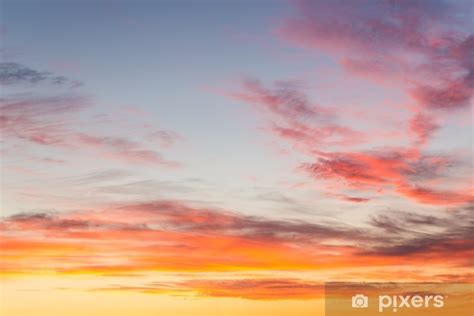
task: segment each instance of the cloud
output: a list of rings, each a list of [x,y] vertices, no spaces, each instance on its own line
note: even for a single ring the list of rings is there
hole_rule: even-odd
[[[458,13],[469,9],[466,4],[443,1],[363,1],[364,5],[359,2],[345,1],[319,1],[301,0],[294,2],[295,14],[281,23],[278,33],[284,40],[306,48],[320,50],[335,58],[348,72],[358,76],[365,76],[378,83],[383,82],[402,89],[414,101],[415,115],[410,120],[409,128],[417,138],[418,145],[427,143],[441,126],[435,123],[435,118],[470,108],[474,91],[474,37],[468,21],[461,19],[466,16]]]
[[[449,181],[447,170],[460,162],[450,155],[426,154],[422,152],[423,147],[441,127],[435,115],[426,111],[418,111],[409,121],[407,137],[411,146],[378,148],[340,152],[334,150],[338,147],[352,147],[367,143],[368,137],[365,133],[336,123],[340,116],[344,115],[344,109],[331,109],[312,103],[302,91],[301,83],[278,81],[273,89],[265,88],[258,80],[245,80],[242,85],[241,90],[230,94],[232,98],[250,103],[256,107],[270,123],[269,131],[278,138],[286,141],[299,151],[315,159],[315,163],[303,163],[300,168],[317,180],[325,180],[340,181],[349,188],[361,191],[388,191],[405,197],[420,203],[438,205],[461,204],[473,200],[464,183],[460,189],[444,190],[432,187],[431,179]],[[339,192],[329,192],[327,196],[333,196],[349,202],[359,203],[370,201],[365,198],[351,198]]]
[[[177,132],[164,130],[158,130],[149,134],[147,137],[150,141],[155,142],[164,148],[169,148],[173,146],[178,142],[183,140],[184,138],[179,134]]]
[[[366,1],[366,5],[345,1],[304,1],[295,1],[297,13],[283,23],[278,32],[285,39],[308,48],[321,49],[337,58],[345,66],[359,74],[366,74],[376,78],[401,79],[413,83],[413,96],[419,102],[419,106],[431,110],[452,110],[468,106],[474,92],[473,80],[473,65],[474,37],[469,32],[466,22],[457,18],[459,10],[463,10],[462,4],[455,5],[442,1],[406,1],[402,2],[382,1]]]
[[[443,167],[442,162],[435,161],[431,164],[427,163],[426,170],[415,169],[413,164],[418,161],[417,153],[415,152],[400,150],[393,150],[391,151],[384,150],[380,151],[356,152],[343,152],[325,153],[320,157],[316,163],[303,165],[303,168],[316,177],[325,179],[336,178],[344,180],[354,187],[375,186],[395,183],[402,180],[409,175],[415,175],[424,176],[420,173],[423,171],[427,174],[431,175],[434,170]]]
[[[119,183],[113,183],[96,186],[94,190],[98,193],[103,193],[109,195],[114,195],[121,198],[125,196],[134,196],[139,197],[148,196],[159,197],[163,196],[168,198],[177,194],[186,195],[199,189],[189,181],[185,179],[184,180],[170,181],[161,181],[150,179],[146,180],[138,180]]]
[[[449,274],[441,274],[434,276],[442,282],[449,283],[472,283],[474,280],[474,274],[472,273],[458,274],[451,274],[447,273]]]
[[[458,192],[454,191],[429,188],[421,186],[415,186],[407,184],[401,184],[397,189],[398,192],[421,203],[436,205],[452,205],[461,204],[473,201],[474,197],[470,188],[465,189]]]
[[[454,164],[454,159],[441,155],[420,155],[416,150],[390,149],[386,148],[378,151],[356,152],[344,152],[322,153],[317,162],[303,164],[300,168],[317,179],[340,181],[349,188],[365,191],[372,191],[389,190],[420,203],[436,205],[453,205],[466,203],[474,199],[467,188],[457,191],[436,189],[418,184],[431,180],[444,178],[444,174],[450,166]]]
[[[71,134],[72,139],[76,141],[80,145],[86,148],[94,149],[102,153],[104,157],[126,161],[132,163],[138,163],[155,164],[170,167],[178,167],[181,165],[177,162],[165,160],[158,152],[144,148],[141,143],[127,139],[128,138],[113,136],[98,136],[82,133]]]
[[[355,3],[343,1],[332,1],[328,3],[323,1],[295,1],[297,11],[297,15],[288,19],[280,30],[283,36],[302,44],[336,51],[351,49],[362,54],[373,49],[374,54],[385,52],[389,49],[409,49],[418,50],[429,49],[436,44],[427,39],[435,39],[445,30],[439,30],[429,37],[428,31],[435,31],[434,26],[443,24],[452,12],[450,7],[441,1],[423,2],[405,2],[395,3],[388,1],[375,2],[371,1],[364,1],[371,6],[363,6],[359,3]]]
[[[48,117],[64,114],[72,113],[76,113],[89,107],[91,105],[87,97],[69,94],[47,97],[34,97],[30,95],[20,95],[13,97],[5,97],[1,99],[2,122],[3,121],[9,118],[18,119],[27,119],[36,117],[42,115]]]
[[[426,258],[432,258],[435,256],[440,257],[450,254],[448,255],[463,257],[466,265],[470,262],[469,256],[473,256],[474,252],[471,239],[446,238],[446,236],[438,237],[430,236],[413,240],[410,240],[410,242],[402,243],[388,247],[378,247],[363,253],[371,255],[375,254],[379,256],[388,256],[405,257],[416,254],[422,256],[426,254]]]
[[[86,175],[78,177],[73,177],[72,182],[77,185],[85,185],[94,184],[113,181],[118,180],[129,177],[133,174],[128,171],[117,169],[108,169],[106,170],[102,170],[89,173]]]
[[[94,289],[94,291],[135,291],[151,294],[193,295],[212,297],[220,297],[239,298],[255,300],[310,299],[321,298],[324,294],[324,285],[320,283],[315,283],[297,279],[275,279],[198,279],[164,283],[156,282],[137,287],[131,286],[116,286]]]
[[[474,246],[472,242],[472,237],[474,234],[474,222],[469,215],[469,207],[451,210],[451,213],[443,217],[438,217],[431,215],[424,215],[411,212],[392,212],[375,216],[371,218],[371,223],[374,228],[382,230],[386,239],[392,239],[392,242],[373,246],[371,249],[361,252],[366,255],[408,257],[417,255],[423,257],[434,259],[446,256],[461,258],[461,260],[465,266],[469,266],[474,250]]]
[[[261,193],[256,196],[257,199],[267,201],[274,202],[280,204],[292,205],[294,206],[298,204],[296,200],[293,199],[288,197],[283,194],[276,191],[271,191],[269,192]]]
[[[372,219],[368,227],[356,227],[339,222],[309,222],[293,220],[273,220],[262,217],[247,216],[225,210],[191,206],[178,201],[157,201],[152,202],[112,206],[104,209],[74,211],[55,213],[21,213],[3,219],[0,225],[1,235],[0,244],[5,253],[1,269],[6,273],[33,274],[43,272],[91,274],[132,273],[152,271],[199,272],[247,270],[298,270],[329,269],[358,265],[367,266],[385,266],[409,264],[430,258],[433,263],[466,265],[472,253],[472,232],[473,223],[466,208],[454,210],[446,217],[430,217],[405,213],[389,212]]]
[[[5,138],[6,137],[17,138],[43,145],[66,145],[62,137],[68,134],[67,130],[69,121],[68,115],[75,114],[87,108],[90,105],[88,99],[80,96],[68,95],[51,97],[42,97],[18,96],[10,98],[4,98],[0,99],[0,127]]]
[[[259,277],[251,279],[246,278],[222,279],[186,279],[179,281],[157,282],[146,283],[138,286],[122,285],[113,285],[106,287],[90,289],[92,291],[123,292],[136,292],[148,294],[161,294],[177,296],[236,298],[255,300],[292,300],[321,299],[329,290],[332,297],[349,297],[356,293],[362,292],[368,295],[376,295],[382,292],[389,294],[438,294],[443,293],[455,300],[461,306],[469,306],[469,302],[471,289],[469,283],[473,274],[467,273],[460,275],[447,274],[433,276],[438,280],[445,280],[454,284],[449,285],[435,282],[397,283],[367,283],[340,281],[328,284],[295,278],[265,278]]]
[[[411,94],[416,101],[425,108],[435,110],[454,110],[460,108],[466,108],[470,107],[473,94],[474,94],[474,68],[463,78],[449,83],[443,86],[437,87],[419,85],[411,91]]]
[[[430,226],[435,227],[439,226],[442,227],[444,220],[435,216],[431,215],[427,215],[410,212],[397,212],[393,211],[387,214],[379,214],[371,217],[371,225],[375,227],[383,230],[388,233],[398,233],[402,232],[419,227],[423,227]]]
[[[420,112],[411,119],[409,124],[409,128],[412,133],[416,135],[417,139],[416,144],[421,145],[425,144],[432,138],[434,134],[440,127],[440,125],[436,123],[434,117],[427,114],[424,114]]]
[[[0,128],[4,136],[11,140],[22,140],[31,144],[58,148],[66,152],[94,152],[104,158],[132,163],[140,163],[165,166],[173,168],[181,166],[177,162],[164,159],[161,154],[153,150],[146,148],[142,142],[136,141],[120,136],[109,136],[95,135],[80,130],[83,123],[79,121],[79,113],[91,107],[89,99],[81,96],[67,95],[48,97],[39,97],[27,95],[19,95],[11,97],[0,99]]]
[[[310,117],[319,117],[328,115],[327,110],[322,108],[317,105],[309,103],[305,96],[299,92],[300,85],[296,82],[282,81],[275,82],[276,87],[274,90],[270,90],[263,87],[261,83],[255,79],[247,79],[243,81],[243,90],[244,91],[232,94],[235,98],[251,102],[278,116],[287,117],[290,119],[296,119]]]
[[[341,194],[340,194],[336,196],[345,201],[357,203],[365,203],[370,201],[370,199],[368,198],[357,197],[349,196]]]
[[[276,81],[273,89],[265,88],[258,80],[252,79],[248,79],[243,81],[240,91],[231,93],[230,96],[235,99],[253,104],[269,120],[270,124],[269,130],[275,135],[283,139],[288,140],[294,144],[294,146],[302,150],[311,152],[321,146],[344,146],[358,144],[365,142],[365,135],[349,127],[341,125],[335,122],[337,118],[336,114],[333,109],[323,107],[319,105],[311,103],[302,91],[302,87],[298,82],[286,81]]]
[[[55,85],[68,85],[71,87],[77,87],[82,85],[82,83],[76,80],[71,80],[63,76],[58,76],[51,73],[47,71],[38,71],[21,64],[14,62],[2,62],[0,65],[0,85],[7,85],[30,84],[34,84],[42,82],[48,82]]]

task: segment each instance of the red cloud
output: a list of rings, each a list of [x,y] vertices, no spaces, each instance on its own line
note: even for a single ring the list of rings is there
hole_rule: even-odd
[[[342,180],[350,187],[362,190],[394,190],[406,197],[425,204],[442,205],[453,205],[467,203],[474,198],[468,191],[464,193],[421,187],[410,183],[421,182],[441,177],[442,172],[452,163],[446,157],[424,156],[413,150],[407,151],[399,150],[383,151],[326,153],[314,163],[304,164],[301,168],[317,179],[329,179]]]
[[[472,190],[465,190],[465,192],[455,192],[447,190],[440,190],[418,186],[415,186],[407,184],[400,184],[397,189],[398,192],[421,203],[436,205],[452,205],[461,204],[473,201],[474,197],[470,191]]]

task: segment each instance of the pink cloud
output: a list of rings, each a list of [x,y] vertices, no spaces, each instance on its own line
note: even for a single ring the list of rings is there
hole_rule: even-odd
[[[81,131],[82,123],[77,120],[77,113],[91,107],[90,103],[86,98],[73,96],[60,96],[45,98],[16,98],[0,100],[0,129],[4,136],[12,140],[22,140],[32,144],[55,147],[68,152],[81,152],[85,154],[94,152],[107,159],[118,160],[130,163],[140,163],[153,164],[170,167],[179,167],[179,163],[165,159],[156,151],[146,148],[143,143],[118,136],[100,136]],[[173,132],[169,132],[165,135],[161,135],[161,140],[167,145],[171,145],[177,138]]]
[[[423,183],[428,180],[444,178],[443,173],[454,161],[448,157],[420,155],[417,151],[393,150],[389,151],[386,149],[382,151],[325,153],[314,163],[304,164],[301,168],[317,179],[324,179],[341,181],[350,188],[366,191],[374,191],[387,190],[398,193],[405,197],[424,204],[441,205],[454,205],[466,203],[472,201],[474,197],[466,187],[459,192],[451,190],[440,190],[417,185],[416,183]]]
[[[173,146],[178,142],[183,140],[184,138],[179,134],[177,132],[164,130],[157,130],[147,135],[147,139],[158,144],[162,147],[165,148],[169,148]]]
[[[410,111],[407,124],[396,134],[400,141],[405,140],[405,145],[390,146],[386,144],[384,148],[366,149],[349,149],[361,144],[370,145],[368,141],[384,135],[384,142],[391,141],[385,136],[391,134],[384,130],[371,132],[355,130],[351,125],[353,120],[343,125],[336,122],[342,118],[348,120],[350,113],[342,107],[329,109],[312,102],[302,93],[303,83],[293,84],[279,82],[274,89],[265,88],[257,81],[246,81],[239,93],[232,94],[233,98],[253,104],[273,123],[269,129],[278,138],[288,141],[296,149],[311,156],[317,162],[304,164],[302,168],[315,179],[342,182],[341,190],[346,187],[363,191],[388,191],[420,203],[436,205],[462,204],[471,201],[472,195],[467,193],[469,185],[465,180],[460,188],[448,190],[432,187],[435,182],[450,182],[446,169],[454,164],[455,159],[449,156],[427,154],[423,152],[428,144],[442,127],[446,115],[459,112],[469,107],[474,93],[474,36],[468,31],[463,31],[463,21],[457,20],[456,6],[439,1],[425,2],[414,1],[404,2],[383,1],[371,2],[370,7],[349,1],[318,1],[303,0],[294,2],[296,13],[281,24],[278,30],[278,35],[286,41],[309,49],[322,51],[334,58],[351,74],[400,87],[414,104],[399,106]],[[339,192],[329,193],[346,201],[361,202],[365,200],[352,199]],[[337,151],[333,146],[344,146],[344,151]]]
[[[421,203],[435,205],[457,205],[466,203],[474,201],[474,196],[472,193],[471,186],[458,192],[449,190],[442,190],[407,184],[400,184],[397,189],[398,192]]]
[[[409,129],[417,138],[416,144],[422,145],[426,143],[440,127],[440,125],[436,123],[435,119],[429,114],[418,113],[410,120],[409,125]]]
[[[268,89],[255,80],[244,82],[241,92],[231,94],[232,98],[252,103],[272,125],[266,129],[278,138],[287,141],[296,149],[316,159],[316,162],[303,164],[302,169],[318,180],[342,181],[347,187],[362,190],[376,191],[387,190],[418,202],[428,204],[458,204],[468,202],[470,197],[464,194],[454,197],[455,193],[447,191],[435,198],[422,197],[405,188],[405,184],[427,186],[426,180],[441,179],[449,181],[445,172],[447,167],[453,164],[455,159],[446,155],[431,155],[423,153],[421,145],[425,145],[440,127],[435,115],[427,111],[417,113],[410,120],[405,136],[411,146],[397,147],[386,147],[369,150],[348,150],[343,152],[329,151],[337,146],[351,147],[363,143],[367,144],[368,136],[348,126],[339,125],[336,120],[345,115],[344,108],[330,109],[314,104],[302,93],[299,85],[278,81],[274,89]],[[332,196],[339,197],[343,200],[357,203],[368,202],[370,199],[346,197],[339,192],[332,192]],[[427,187],[426,190],[436,191],[436,188]],[[385,131],[380,134],[387,135]],[[447,198],[442,202],[443,197]]]
[[[232,98],[250,103],[266,117],[270,123],[268,130],[279,137],[290,141],[298,148],[305,151],[311,152],[321,146],[342,146],[358,144],[365,142],[366,138],[364,133],[355,130],[350,127],[341,125],[336,122],[338,118],[335,110],[312,103],[308,100],[305,94],[301,92],[301,86],[296,82],[276,81],[273,89],[265,88],[258,80],[247,80],[243,82],[241,91],[230,94]]]
[[[277,31],[283,39],[310,49],[319,49],[331,55],[353,74],[370,78],[376,81],[399,85],[416,103],[417,111],[431,111],[433,115],[444,115],[455,110],[469,108],[474,92],[474,36],[469,31],[463,31],[463,21],[456,18],[460,5],[454,5],[440,1],[406,1],[402,2],[380,1],[371,4],[369,8],[352,1],[316,1],[303,0],[295,2],[296,14],[284,22]],[[420,141],[427,142],[433,133],[424,133]]]

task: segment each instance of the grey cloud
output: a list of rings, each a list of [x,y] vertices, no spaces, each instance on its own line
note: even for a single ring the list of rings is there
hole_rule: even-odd
[[[76,80],[72,80],[63,76],[56,75],[50,72],[46,71],[40,71],[36,70],[24,65],[14,62],[2,62],[0,65],[0,84],[3,85],[31,84],[35,84],[41,82],[48,82],[57,85],[68,85],[71,87],[77,87],[82,85],[82,83]]]

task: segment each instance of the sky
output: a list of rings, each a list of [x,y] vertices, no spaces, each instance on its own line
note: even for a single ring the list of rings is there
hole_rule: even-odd
[[[5,0],[0,3],[1,257],[2,277],[0,303],[1,315],[131,315],[222,315],[324,315],[324,283],[332,281],[472,282],[473,182],[474,7],[471,1],[308,1],[219,1]]]

